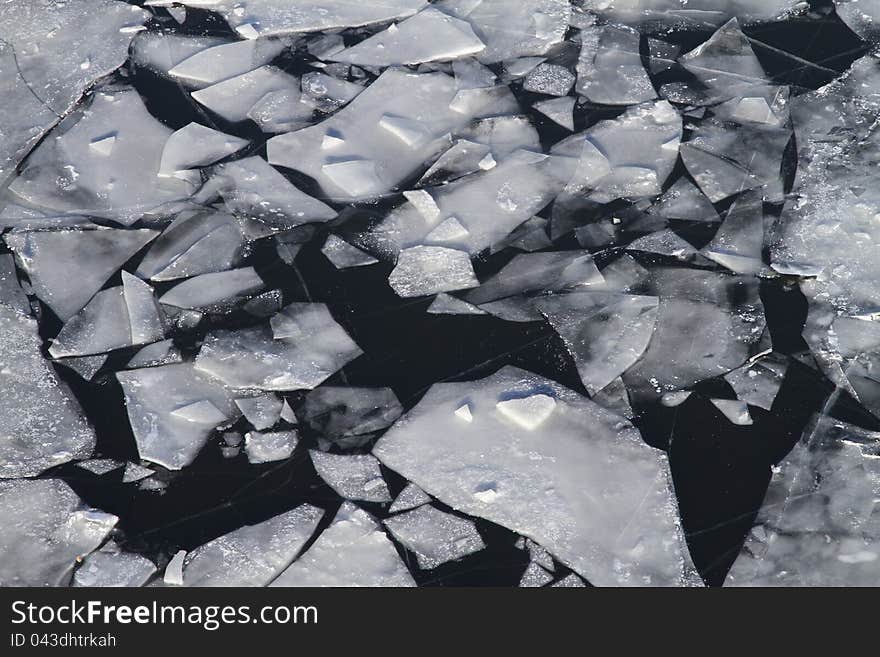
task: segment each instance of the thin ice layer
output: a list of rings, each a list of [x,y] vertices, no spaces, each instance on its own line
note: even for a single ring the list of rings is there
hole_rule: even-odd
[[[464,519],[426,504],[410,511],[406,511],[384,521],[385,525],[397,541],[416,554],[419,568],[429,570],[451,561],[457,560],[484,549],[485,545],[472,520]]]
[[[680,524],[665,454],[644,444],[630,423],[556,383],[522,370],[508,366],[489,378],[474,382],[435,384],[421,402],[380,439],[373,452],[385,464],[456,510],[487,519],[531,538],[596,585],[681,585],[692,581],[693,572]],[[543,413],[539,430],[500,412],[497,405],[538,393],[556,401],[549,413]],[[454,413],[466,401],[473,418],[468,423]]]

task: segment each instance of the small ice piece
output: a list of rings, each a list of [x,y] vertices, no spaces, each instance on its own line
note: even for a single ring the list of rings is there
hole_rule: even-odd
[[[574,121],[573,112],[576,100],[574,97],[566,96],[564,97],[541,101],[534,104],[533,108],[559,125],[570,131],[574,131]]]
[[[263,159],[255,156],[223,164],[215,168],[214,176],[204,186],[220,194],[227,209],[231,213],[255,219],[275,229],[282,230],[290,229],[309,222],[323,222],[336,217],[336,212],[326,204],[300,191],[280,173]],[[200,194],[205,192],[204,187]]]
[[[87,381],[91,381],[97,373],[109,358],[109,354],[97,354],[97,355],[55,359],[56,363],[68,368],[75,372],[82,378]]]
[[[530,396],[500,401],[495,405],[500,414],[514,422],[521,427],[533,431],[547,420],[552,414],[556,407],[556,399],[543,393]]]
[[[4,304],[0,304],[0,406],[4,419],[0,433],[0,479],[36,476],[46,469],[77,459],[90,458],[95,445],[95,436],[73,395],[41,353],[42,343],[35,320]]]
[[[359,65],[380,67],[418,64],[424,62],[456,59],[481,52],[485,47],[468,23],[429,6],[413,16],[329,57],[330,61],[340,61]]]
[[[242,309],[249,314],[261,318],[267,318],[277,313],[283,306],[283,292],[279,289],[274,289],[263,293],[252,298],[242,305]]]
[[[290,304],[271,318],[269,324],[234,330],[220,329],[209,332],[195,361],[196,369],[220,380],[230,387],[282,391],[314,388],[363,352],[334,319],[325,304],[296,302]]]
[[[103,156],[110,156],[114,148],[116,139],[115,135],[112,135],[104,137],[98,138],[90,142],[89,147],[95,152]]]
[[[390,502],[392,498],[387,486],[382,477],[378,460],[370,455],[336,455],[313,450],[309,451],[311,458],[318,475],[338,494],[345,499],[375,502]]]
[[[206,424],[215,426],[224,422],[228,419],[226,415],[220,411],[217,407],[208,400],[200,400],[200,401],[183,406],[172,411],[171,415],[193,423]]]
[[[537,66],[547,59],[544,57],[518,57],[504,62],[504,71],[506,78],[513,80],[524,77]]]
[[[627,421],[551,380],[508,366],[491,377],[477,381],[435,384],[415,407],[377,442],[372,451],[383,464],[422,488],[425,492],[462,513],[486,519],[532,539],[595,585],[680,585],[697,582],[681,528],[666,455],[644,443],[638,431]],[[553,394],[556,409],[535,432],[494,412],[475,413],[471,424],[463,422],[450,411],[466,398],[477,408],[492,408],[499,399]],[[488,504],[473,493],[490,490],[497,494]]]
[[[571,9],[569,0],[493,0],[476,3],[472,0],[445,0],[442,4],[443,10],[470,23],[487,47],[477,57],[482,63],[492,63],[521,57],[542,55],[563,41],[568,25]]]
[[[473,421],[473,417],[472,412],[468,403],[465,403],[458,407],[454,412],[455,416],[466,422],[470,423]]]
[[[427,504],[387,519],[383,522],[394,538],[415,554],[420,570],[431,570],[445,563],[457,560],[484,549],[485,545],[473,521],[444,512],[431,505]]]
[[[166,566],[163,576],[163,583],[169,586],[184,586],[183,572],[184,560],[187,554],[186,550],[179,550],[171,559]]]
[[[198,87],[204,87],[250,72],[268,63],[283,51],[287,43],[281,39],[254,40],[233,41],[233,42],[217,45],[197,52],[183,60],[168,71],[169,76]]]
[[[210,401],[225,418],[235,419],[238,415],[238,410],[233,401],[232,395],[219,382],[196,371],[191,363],[179,363],[119,372],[115,374],[123,387],[129,419],[141,459],[156,463],[172,470],[179,470],[193,461],[215,427],[211,425],[193,421],[174,415],[174,411],[204,400]]]
[[[663,394],[660,400],[661,404],[665,407],[671,408],[679,406],[690,398],[692,392],[688,391],[677,391],[675,392],[670,392]]]
[[[555,572],[555,565],[552,557],[548,551],[530,539],[526,539],[526,544],[529,551],[531,561],[536,563],[549,572]]]
[[[542,587],[553,581],[553,576],[537,563],[533,561],[529,563],[523,574],[519,584],[520,587]]]
[[[20,232],[8,233],[4,238],[30,280],[35,295],[49,306],[62,321],[66,321],[82,308],[116,271],[139,250],[158,235],[157,231],[145,229],[125,230],[98,228],[91,230],[75,230]],[[76,276],[71,276],[71,271],[76,271]]]
[[[143,480],[155,474],[155,471],[149,468],[141,466],[137,464],[129,462],[126,466],[122,479],[123,483],[131,483]]]
[[[389,513],[396,513],[409,510],[430,502],[431,498],[415,484],[409,483],[395,499],[389,509]]]
[[[330,113],[334,112],[350,102],[364,90],[363,86],[337,78],[322,72],[310,72],[303,76],[301,82],[301,103],[325,113]]]
[[[574,573],[570,573],[570,574],[551,585],[552,587],[569,588],[576,588],[585,587],[583,580]]]
[[[75,587],[139,587],[144,585],[157,571],[155,564],[147,558],[135,553],[123,551],[112,542],[106,546],[86,557],[81,565],[75,571],[71,585]]]
[[[364,266],[377,263],[377,259],[364,252],[335,235],[329,235],[322,248],[321,251],[331,262],[335,268],[340,269]]]
[[[787,368],[787,362],[774,360],[768,358],[754,363],[748,364],[725,375],[724,378],[734,390],[738,398],[747,404],[770,410],[782,384]]]
[[[16,479],[0,482],[0,516],[3,520],[0,532],[0,585],[7,587],[17,586],[42,587],[67,585],[76,564],[102,544],[118,521],[118,517],[83,506],[79,496],[61,479]]]
[[[877,501],[880,496],[880,435],[826,416],[819,416],[810,424],[799,441],[785,459],[775,468],[756,522],[725,581],[727,586],[800,586],[804,587],[875,586],[880,582],[880,535],[876,520]]]
[[[14,178],[8,188],[15,201],[39,208],[54,215],[72,214],[103,218],[129,226],[149,212],[163,213],[162,207],[187,199],[195,190],[194,183],[176,178],[157,178],[162,148],[173,131],[150,114],[138,92],[128,85],[95,91],[31,152],[18,176]],[[108,155],[98,152],[89,146],[94,139],[115,135],[114,147]]]
[[[123,463],[113,459],[89,459],[91,460],[81,461],[75,465],[80,468],[99,476],[106,474],[123,466]]]
[[[286,430],[266,433],[257,431],[248,432],[245,436],[245,449],[249,463],[255,464],[273,462],[287,459],[292,455],[298,443],[299,437],[295,430]]]
[[[270,393],[255,397],[235,399],[235,403],[242,412],[249,423],[257,430],[265,430],[275,425],[279,420],[284,400],[275,394]]]
[[[240,138],[225,134],[197,123],[191,122],[168,137],[162,152],[158,176],[172,176],[177,172],[207,165],[243,149],[250,142]]]
[[[162,365],[170,363],[177,363],[182,362],[183,358],[180,352],[174,345],[173,340],[169,339],[145,346],[136,353],[126,365],[127,369],[132,369]]]
[[[523,84],[524,90],[536,93],[561,97],[566,96],[574,85],[576,80],[575,75],[565,67],[557,64],[541,63],[525,77]]]
[[[277,577],[270,585],[274,587],[293,587],[316,586],[327,587],[412,587],[415,583],[392,543],[373,517],[349,502],[344,502],[340,508],[330,526],[324,530],[310,548]]]
[[[431,314],[464,315],[485,315],[486,312],[474,305],[445,293],[438,294],[426,311]]]
[[[476,287],[480,284],[474,272],[469,255],[466,251],[435,246],[417,246],[401,250],[396,266],[389,277],[389,284],[400,297],[408,298]]]
[[[439,242],[454,243],[466,238],[469,234],[468,230],[454,217],[450,217],[441,223],[426,236],[426,241],[435,242]]]
[[[711,403],[733,424],[739,426],[751,426],[753,422],[746,403],[742,401],[722,399],[710,399]]]
[[[658,96],[642,63],[640,52],[640,34],[631,28],[609,25],[602,28],[590,28],[582,33],[582,47],[577,69],[578,73],[577,92],[594,103],[613,105],[632,105],[652,100]],[[599,30],[598,41],[594,42],[594,33]]]
[[[202,274],[188,279],[172,288],[159,299],[160,303],[178,308],[200,310],[223,309],[236,305],[266,286],[252,266],[240,269]]]
[[[249,72],[225,80],[191,93],[193,99],[225,120],[234,123],[246,120],[252,108],[271,92],[287,91],[293,98],[299,98],[300,88],[300,80],[296,77],[288,74],[273,66],[263,66]]]
[[[627,247],[627,251],[637,251],[673,257],[683,260],[692,259],[699,252],[691,244],[682,238],[672,229],[664,229],[637,239],[630,243]]]
[[[192,587],[239,587],[266,586],[290,564],[313,534],[325,512],[307,503],[294,509],[253,525],[246,525],[196,548],[187,555],[183,572],[183,584]]]

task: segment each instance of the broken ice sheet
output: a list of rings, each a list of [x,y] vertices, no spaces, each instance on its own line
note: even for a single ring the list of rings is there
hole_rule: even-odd
[[[328,528],[323,531],[311,547],[272,582],[270,586],[295,587],[307,586],[368,587],[406,587],[415,586],[415,582],[392,543],[373,517],[349,502],[344,502]]]
[[[195,87],[204,87],[247,73],[268,63],[278,55],[289,44],[281,39],[251,39],[214,45],[194,53],[181,61],[168,70],[168,75],[175,79],[184,81]]]
[[[604,28],[595,27],[581,33],[582,45],[578,66],[577,92],[592,102],[610,105],[631,105],[649,101],[658,96],[642,64],[640,53],[640,36],[635,30],[607,24]]]
[[[20,173],[8,187],[14,196],[43,209],[63,214],[81,214],[108,219],[129,226],[144,214],[167,204],[188,198],[194,190],[192,183],[176,178],[158,176],[164,144],[173,132],[149,114],[138,92],[131,87],[112,87],[94,92],[85,104],[70,114],[27,158]]]
[[[329,235],[322,248],[321,251],[336,268],[340,269],[364,266],[377,263],[378,260],[338,237],[334,235]]]
[[[263,66],[256,69],[222,81],[191,93],[193,99],[225,120],[234,123],[246,120],[254,107],[269,93],[285,92],[298,102],[300,98],[299,90],[300,84],[299,79],[273,66]],[[311,113],[304,106],[301,113],[297,112],[296,117],[303,120],[307,119]]]
[[[270,139],[267,143],[268,162],[299,171],[315,179],[329,198],[347,201],[381,196],[410,176],[445,148],[450,132],[463,127],[472,119],[484,113],[491,115],[493,107],[511,96],[508,89],[499,99],[481,89],[475,90],[474,105],[458,111],[450,107],[458,92],[454,79],[442,73],[414,74],[398,68],[390,68],[345,107],[319,124]],[[331,143],[324,141],[329,134],[335,138]]]
[[[746,586],[876,586],[880,580],[877,564],[880,557],[880,540],[875,509],[880,487],[880,436],[826,416],[815,418],[793,450],[774,471],[763,505],[743,548],[727,577],[726,585]]]
[[[426,504],[415,509],[397,514],[383,522],[394,538],[415,554],[420,568],[424,570],[430,570],[450,561],[456,560],[484,549],[485,545],[473,522],[442,511],[431,505]]]
[[[161,6],[180,4],[201,8],[208,8],[221,14],[231,27],[244,38],[251,39],[263,36],[332,30],[336,28],[356,27],[380,23],[412,15],[426,4],[428,0],[384,0],[380,3],[352,3],[347,0],[148,0],[147,5]]]
[[[697,581],[683,537],[665,455],[643,443],[637,431],[626,421],[562,386],[526,371],[508,366],[489,378],[473,382],[435,384],[418,405],[380,439],[372,452],[385,464],[453,508],[486,519],[528,536],[596,585],[679,585]],[[536,431],[517,420],[503,416],[497,408],[498,403],[537,394],[551,396],[556,403]],[[463,422],[453,413],[466,399],[472,410],[472,422]],[[551,432],[555,440],[544,440]]]
[[[237,305],[264,288],[266,284],[251,266],[245,268],[201,274],[188,279],[178,284],[160,297],[159,302],[164,305],[183,309],[202,310],[227,310]]]
[[[538,564],[534,562],[530,562],[522,576],[519,585],[521,587],[542,587],[549,583],[553,580],[553,576]]]
[[[247,140],[225,134],[197,123],[190,123],[169,136],[162,152],[158,176],[173,176],[178,172],[213,163],[242,149],[248,144]]]
[[[787,361],[777,358],[766,358],[732,371],[725,375],[724,378],[736,392],[737,398],[751,405],[759,407],[769,411],[779,391],[788,366]]]
[[[577,364],[579,374],[588,392],[593,395],[605,388],[638,360],[649,344],[657,321],[659,298],[649,296],[637,296],[598,292],[577,292],[538,298],[534,304],[562,338]]]
[[[180,363],[120,372],[116,374],[125,394],[128,416],[141,458],[173,470],[180,469],[192,462],[216,426],[239,417],[239,412],[233,401],[233,395],[218,381],[197,371],[191,363]],[[201,412],[195,415],[186,410],[199,405],[213,409],[212,417]]]
[[[396,513],[409,510],[430,502],[431,498],[415,484],[409,483],[399,494],[389,508],[389,513]]]
[[[37,322],[0,303],[0,388],[3,392],[1,405],[6,419],[0,432],[0,478],[34,476],[51,467],[76,459],[89,458],[95,445],[95,435],[72,394],[42,355]]]
[[[218,379],[230,387],[269,390],[293,390],[314,388],[362,352],[342,327],[334,320],[325,304],[296,302],[288,305],[270,319],[269,323],[235,330],[217,329],[207,335],[195,362],[196,369]]]
[[[391,498],[387,485],[382,477],[378,461],[372,455],[337,455],[311,450],[310,455],[317,473],[333,490],[346,499],[374,502],[390,502]]]
[[[119,519],[115,516],[86,507],[74,491],[60,479],[16,480],[0,481],[0,517],[4,518],[0,532],[0,586],[66,586],[77,563],[102,544]]]
[[[150,17],[143,9],[111,0],[86,0],[80,3],[36,3],[29,0],[11,0],[0,5],[0,84],[4,91],[4,103],[15,111],[4,111],[0,119],[0,184],[4,183],[21,160],[46,132],[71,110],[84,91],[96,81],[123,64],[136,29]]]
[[[3,238],[16,255],[17,261],[30,279],[34,294],[54,311],[61,321],[66,321],[82,308],[116,271],[132,256],[158,235],[157,231],[144,229],[126,230],[98,228],[87,230],[10,232]],[[71,271],[77,271],[75,278],[70,275]]]
[[[333,55],[328,59],[364,66],[382,66],[409,65],[438,60],[448,60],[480,53],[485,47],[468,23],[431,7],[427,7],[415,15],[399,23],[393,24],[385,30]]]
[[[314,532],[325,511],[308,504],[303,505],[259,523],[246,525],[196,548],[186,555],[183,571],[183,585],[196,587],[267,586],[291,563]]]

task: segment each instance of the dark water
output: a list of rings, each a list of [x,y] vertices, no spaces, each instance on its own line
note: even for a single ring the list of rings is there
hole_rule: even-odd
[[[390,386],[408,410],[435,381],[479,379],[510,363],[583,391],[575,366],[559,338],[546,323],[512,324],[487,316],[438,316],[424,312],[432,300],[400,300],[386,284],[391,265],[379,264],[352,270],[335,270],[319,251],[323,236],[340,222],[321,227],[290,268],[278,259],[271,244],[259,245],[248,260],[272,288],[282,289],[285,301],[322,301],[366,353],[327,382],[340,385]],[[720,585],[741,544],[764,494],[772,466],[792,447],[812,413],[819,411],[832,386],[812,369],[793,361],[771,412],[750,408],[755,424],[743,428],[730,423],[708,402],[708,396],[736,398],[722,378],[703,382],[683,406],[638,408],[637,424],[649,444],[669,450],[676,489],[693,559],[707,583]],[[160,473],[169,485],[161,494],[121,484],[121,470],[99,478],[69,464],[48,474],[64,478],[89,504],[119,516],[120,543],[160,561],[179,548],[190,549],[246,523],[260,521],[305,502],[327,509],[326,525],[342,501],[316,474],[306,451],[316,445],[316,436],[305,433],[291,460],[274,464],[250,465],[243,454],[233,459],[222,458],[219,437],[212,439],[192,465],[177,473]],[[775,82],[810,89],[824,85],[866,51],[863,43],[827,9],[824,16],[746,27],[760,61]],[[414,557],[400,548],[420,585],[516,585],[528,562],[528,554],[514,547],[516,535],[489,522],[476,520],[488,549],[431,571],[418,571]],[[126,415],[121,388],[112,374],[100,373],[88,384],[61,366],[58,372],[72,387],[98,431],[98,456],[137,461],[137,453]],[[250,123],[230,124],[193,103],[184,89],[145,70],[127,68],[116,75],[134,84],[154,116],[175,130],[194,120],[252,140],[251,153],[265,156],[265,136]],[[808,305],[796,286],[776,281],[763,283],[761,292],[776,352],[794,355],[807,349],[800,335]],[[159,8],[152,28],[195,34],[232,34],[223,20],[205,11],[189,10],[181,27]],[[179,346],[190,354],[211,326],[245,325],[255,319],[237,314],[204,323],[193,333],[174,337]],[[342,216],[348,227],[381,216],[396,200],[349,209]],[[594,106],[576,109],[576,129],[581,130],[599,120],[615,116],[621,110]],[[836,410],[838,416],[878,430],[877,422],[844,397]],[[569,133],[529,110],[545,144],[550,145]],[[505,251],[475,263],[481,279],[499,270],[515,253]],[[284,55],[275,63],[295,74],[310,70],[308,54]],[[690,48],[706,40],[711,31],[680,31],[665,37]],[[44,307],[43,336],[50,339],[61,328]],[[285,171],[305,192],[320,195],[311,181]],[[132,352],[116,353],[101,372],[123,365]],[[385,469],[393,496],[407,483]],[[366,503],[362,506],[380,518],[388,516],[382,505]],[[513,86],[525,108],[538,98]],[[786,173],[793,174],[796,144],[787,153]],[[560,239],[554,248],[575,248],[570,237]],[[702,236],[687,234],[695,244]]]

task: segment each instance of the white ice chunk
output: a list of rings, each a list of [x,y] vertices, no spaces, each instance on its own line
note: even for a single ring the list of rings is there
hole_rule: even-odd
[[[486,312],[474,305],[445,293],[438,294],[426,311],[431,314],[460,315],[485,315]]]
[[[376,502],[391,502],[390,492],[382,477],[378,460],[370,455],[337,455],[311,450],[310,455],[317,473],[333,490],[346,499]]]
[[[631,105],[649,101],[658,96],[642,63],[640,53],[640,35],[634,30],[609,24],[601,29],[600,33],[594,37],[593,33],[601,28],[592,28],[582,33],[582,46],[578,67],[577,91],[594,103],[613,105]]]
[[[155,474],[155,471],[149,468],[134,463],[128,462],[126,466],[122,479],[123,483],[132,483],[143,480]]]
[[[274,581],[270,586],[293,587],[309,586],[364,587],[400,587],[415,586],[415,582],[391,542],[373,517],[349,502],[345,502],[339,510],[332,523],[318,538],[315,543]]]
[[[143,586],[156,572],[156,565],[147,558],[135,553],[121,551],[116,545],[114,550],[106,547],[94,552],[85,558],[79,568],[75,571],[71,585],[75,587],[136,587]]]
[[[288,458],[293,454],[299,439],[298,433],[294,430],[286,430],[287,431],[265,432],[253,431],[245,434],[245,449],[249,463],[265,463],[283,460]]]
[[[576,101],[576,98],[567,96],[565,97],[541,101],[534,103],[533,108],[550,119],[555,123],[565,128],[570,131],[574,131],[574,123],[573,112]]]
[[[233,305],[266,287],[263,281],[252,266],[240,269],[202,274],[188,279],[178,284],[163,295],[159,300],[161,304],[186,309],[208,309]]]
[[[217,407],[208,400],[202,400],[180,407],[170,413],[175,417],[180,418],[190,422],[215,426],[224,422],[228,419],[226,415],[220,411]]]
[[[597,585],[679,585],[696,581],[678,516],[665,453],[645,445],[637,432],[628,422],[554,382],[509,366],[491,377],[475,382],[436,384],[407,416],[380,439],[372,451],[383,463],[454,509],[487,519],[533,539],[559,559]],[[527,396],[551,393],[557,403],[539,431],[532,431],[493,412],[496,403],[513,395]],[[472,423],[463,423],[452,412],[466,397],[474,410]],[[474,495],[489,489],[497,493],[490,504]]]
[[[787,362],[772,360],[768,358],[745,366],[726,374],[723,378],[731,385],[739,399],[749,404],[770,410],[780,388],[787,368]]]
[[[117,469],[123,465],[122,462],[112,459],[90,459],[90,460],[78,462],[76,466],[99,476],[106,474]]]
[[[197,370],[219,379],[231,387],[270,390],[312,389],[362,353],[343,328],[333,318],[324,304],[296,302],[287,306],[270,320],[270,326],[263,325],[235,330],[220,329],[210,332],[206,337],[195,363]]]
[[[378,260],[338,237],[334,235],[329,235],[321,251],[328,259],[338,269],[364,266],[377,263]]]
[[[549,573],[540,565],[532,561],[528,565],[521,578],[519,585],[521,587],[535,588],[544,586],[552,582],[553,576]]]
[[[298,554],[314,532],[325,511],[308,504],[304,504],[294,509],[253,525],[246,525],[196,548],[187,555],[183,573],[183,585],[197,587],[241,587],[266,586],[285,569]]]
[[[254,39],[234,42],[218,45],[202,50],[186,58],[167,72],[171,77],[183,80],[195,86],[207,86],[251,71],[267,64],[279,54],[287,44],[282,39]]]
[[[17,479],[8,481],[0,481],[0,516],[3,520],[0,530],[0,585],[7,587],[18,586],[44,587],[49,586],[66,586],[77,563],[102,544],[118,521],[118,517],[82,506],[79,496],[61,479]]]
[[[264,430],[269,428],[276,424],[280,418],[283,403],[283,399],[276,395],[271,393],[255,397],[236,399],[235,403],[242,412],[250,424],[257,430]]]
[[[473,421],[473,416],[469,404],[465,403],[454,411],[455,416],[462,420],[469,423]]]
[[[399,255],[396,267],[389,277],[389,284],[400,297],[408,298],[476,287],[480,284],[474,272],[468,253],[460,250],[434,246],[418,246],[402,250]]]
[[[531,92],[560,97],[566,96],[574,85],[576,80],[575,75],[565,67],[557,64],[542,63],[532,70],[525,78],[523,82],[523,90]]]
[[[166,566],[163,576],[163,583],[170,586],[183,586],[184,582],[183,577],[183,570],[184,560],[187,554],[186,550],[179,550],[172,558]]]
[[[173,341],[170,339],[151,344],[144,347],[137,352],[126,365],[127,369],[132,369],[145,367],[149,367],[171,363],[182,362],[183,358],[179,350],[174,346]]]
[[[459,559],[484,549],[485,545],[473,522],[442,511],[426,503],[413,510],[398,514],[383,522],[394,538],[415,554],[419,567],[423,570],[433,569],[445,563]]]
[[[225,80],[191,93],[192,98],[205,107],[230,122],[244,121],[254,106],[270,92],[288,91],[299,99],[300,80],[273,66],[264,66]]]
[[[310,72],[303,75],[301,83],[302,98],[301,102],[307,107],[311,107],[325,113],[334,112],[350,102],[364,90],[363,86],[343,80],[321,72]]]

